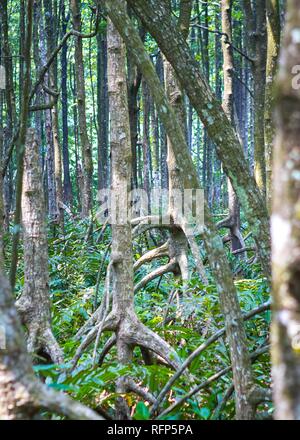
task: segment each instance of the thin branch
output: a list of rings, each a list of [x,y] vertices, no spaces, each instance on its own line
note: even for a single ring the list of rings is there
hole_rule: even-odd
[[[179,406],[183,404],[186,400],[190,398],[203,389],[210,385],[210,384],[231,371],[232,366],[230,365],[212,376],[200,384],[195,387],[188,393],[180,399],[165,410],[157,417],[158,419],[165,416]],[[270,346],[268,345],[261,348],[250,354],[250,358],[252,362],[256,360],[259,356],[269,351]]]
[[[230,45],[232,48],[234,50],[242,56],[248,61],[251,63],[255,62],[254,61],[253,59],[249,57],[249,56],[234,45],[230,41],[227,34],[215,29],[211,29],[202,25],[195,23],[193,23],[192,26],[200,28],[208,31],[208,32],[216,34],[225,37],[225,43]]]
[[[157,406],[153,407],[151,412],[153,413],[157,410],[158,406],[163,400],[166,395],[169,391],[172,386],[185,370],[192,362],[198,356],[212,344],[225,334],[225,326],[209,338],[202,344],[192,353],[190,355],[184,362],[181,366],[174,374],[163,388],[160,393],[157,399]],[[258,314],[262,313],[270,309],[271,303],[270,301],[267,302],[252,310],[243,316],[244,322],[250,319],[254,316]]]

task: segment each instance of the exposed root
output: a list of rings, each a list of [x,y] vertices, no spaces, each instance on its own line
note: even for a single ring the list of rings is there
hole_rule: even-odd
[[[135,239],[140,235],[151,229],[156,229],[154,228],[163,229],[171,229],[171,225],[163,224],[165,225],[160,224],[146,223],[141,223],[134,227],[132,233],[132,238]]]
[[[111,261],[107,268],[107,272],[105,281],[105,285],[103,297],[103,300],[98,308],[92,315],[88,320],[79,330],[75,336],[75,339],[79,339],[91,328],[98,322],[101,322],[106,317],[105,313],[107,305],[110,301],[111,291],[110,293],[110,288],[112,281],[112,272],[111,268],[112,264]]]
[[[33,394],[37,393],[35,398],[37,406],[51,412],[65,416],[70,419],[75,420],[103,420],[105,419],[94,411],[82,404],[72,399],[63,393],[59,393],[43,386],[38,384],[35,389]]]
[[[146,275],[141,281],[137,283],[134,289],[135,294],[136,293],[148,283],[153,280],[167,273],[171,272],[175,273],[178,269],[178,267],[174,260],[171,261],[165,265],[159,267],[153,271],[149,274]]]
[[[26,298],[21,296],[20,300],[16,301],[16,307],[22,322],[26,325],[27,331],[27,349],[29,353],[38,353],[47,355],[53,363],[62,363],[64,359],[62,350],[52,332],[50,325],[50,320],[42,314],[36,314],[32,307],[32,305],[27,302]]]
[[[151,250],[139,258],[134,264],[134,270],[136,270],[144,264],[148,263],[157,258],[161,258],[167,256],[169,256],[169,243],[168,241],[158,248]]]
[[[98,365],[101,366],[107,354],[108,354],[112,347],[116,345],[116,343],[117,339],[115,334],[113,334],[106,342],[99,357],[98,361]]]
[[[117,339],[118,335],[122,335],[122,342],[132,346],[139,346],[152,351],[157,355],[163,358],[172,368],[177,369],[182,364],[176,352],[167,342],[154,332],[142,324],[137,317],[134,312],[129,312],[123,319],[119,326],[117,333]]]
[[[83,340],[77,350],[71,363],[71,371],[75,368],[80,358],[85,350],[94,342],[97,337],[99,330],[100,325],[101,327],[101,331],[111,330],[115,330],[116,327],[118,322],[115,317],[110,314],[103,323],[103,321],[102,321],[92,328],[87,335]]]
[[[218,331],[204,342],[195,350],[188,357],[181,365],[174,374],[165,385],[157,398],[156,408],[153,408],[153,411],[155,411],[175,382],[181,375],[189,366],[196,357],[197,357],[212,344],[215,342],[225,334],[225,327]],[[243,320],[246,321],[250,319],[254,316],[270,309],[271,303],[269,301],[252,310],[243,316]]]
[[[208,280],[205,271],[203,263],[200,257],[200,252],[199,247],[195,239],[192,235],[187,234],[186,236],[190,247],[191,252],[194,258],[197,270],[199,275],[200,275],[202,282],[206,285],[208,285]]]
[[[139,396],[144,400],[148,401],[149,403],[153,404],[157,401],[154,395],[143,388],[137,384],[136,384],[132,378],[127,376],[128,377],[124,377],[124,383],[127,392],[133,392]]]

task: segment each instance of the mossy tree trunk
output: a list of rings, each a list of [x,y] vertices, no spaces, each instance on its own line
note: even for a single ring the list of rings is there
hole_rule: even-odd
[[[272,243],[273,293],[274,309],[272,330],[273,348],[272,352],[273,362],[274,395],[275,407],[275,417],[279,419],[300,420],[300,221],[300,92],[299,85],[293,74],[295,66],[299,66],[300,54],[300,0],[287,0],[287,21],[284,36],[283,48],[280,59],[277,93],[278,98],[277,109],[277,134],[274,153],[274,183],[272,225]]]
[[[266,80],[266,91],[265,114],[265,145],[266,167],[266,182],[267,204],[268,209],[271,210],[272,180],[272,165],[273,147],[275,135],[275,126],[273,121],[274,101],[275,95],[274,82],[277,71],[279,53],[281,28],[280,19],[280,7],[279,0],[267,0],[267,36],[268,40],[267,53]]]

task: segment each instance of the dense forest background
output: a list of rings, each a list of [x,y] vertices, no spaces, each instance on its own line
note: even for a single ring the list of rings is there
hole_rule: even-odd
[[[103,1],[61,0],[0,0],[0,415],[1,419],[127,419],[148,420],[300,419],[300,288],[299,263],[300,83],[300,0],[107,0]],[[189,190],[203,190],[201,209],[205,221],[203,227],[190,230],[190,220],[172,191],[192,195]],[[126,212],[126,221],[112,222],[108,193],[111,188]],[[152,197],[154,189],[161,195],[161,213]],[[161,222],[158,215],[168,216],[168,222]],[[196,202],[191,195],[187,204]]]

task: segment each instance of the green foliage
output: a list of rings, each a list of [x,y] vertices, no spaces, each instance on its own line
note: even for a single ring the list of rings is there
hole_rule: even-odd
[[[153,395],[157,395],[173,373],[168,367],[160,364],[144,365],[139,348],[135,348],[133,361],[129,367],[120,366],[117,361],[115,347],[107,355],[101,367],[93,365],[92,356],[94,346],[85,352],[73,372],[69,372],[70,362],[79,343],[74,340],[74,336],[93,311],[98,270],[106,252],[110,238],[108,230],[100,244],[96,244],[98,231],[94,231],[93,241],[84,242],[88,225],[84,222],[72,222],[66,224],[64,237],[52,237],[50,241],[51,296],[53,303],[53,317],[54,331],[65,352],[66,364],[62,366],[52,365],[35,365],[35,372],[43,378],[49,386],[66,392],[76,399],[94,408],[100,406],[113,416],[114,408],[118,395],[115,391],[115,382],[120,375],[129,375],[141,386],[149,390]],[[169,300],[170,291],[176,288],[180,291],[181,287],[171,275],[164,276],[160,282],[157,280],[149,284],[135,296],[135,309],[140,319],[175,348],[180,357],[184,359],[210,336],[225,325],[220,311],[217,290],[213,283],[206,286],[199,282],[198,276],[191,265],[192,276],[185,294],[179,297],[180,307],[176,307],[176,301],[169,306],[168,316],[174,317],[167,324],[163,324],[165,313]],[[215,409],[232,381],[231,373],[212,383],[209,389],[205,389],[195,398],[187,400],[183,405],[167,415],[165,419],[198,419],[205,420],[213,418]],[[226,337],[222,337],[192,362],[189,370],[196,382],[200,383],[231,363]],[[266,279],[260,278],[252,279],[246,278],[235,281],[242,310],[246,313],[268,300],[269,296]],[[253,351],[266,342],[271,314],[266,312],[246,322],[246,328],[250,351]],[[270,364],[269,355],[263,355],[254,364],[255,379],[262,387],[270,386]],[[147,403],[133,393],[127,393],[126,398],[133,410],[133,419],[144,420],[149,418],[149,408]],[[166,408],[174,401],[187,393],[191,386],[184,374],[176,381],[168,397],[161,408]],[[226,419],[234,418],[234,406],[231,398],[220,416]],[[104,266],[99,289],[98,302],[101,298],[108,255]],[[99,344],[99,353],[109,335],[105,334]],[[136,276],[137,280],[143,276],[145,269],[141,269]],[[153,262],[152,267],[158,264]]]

